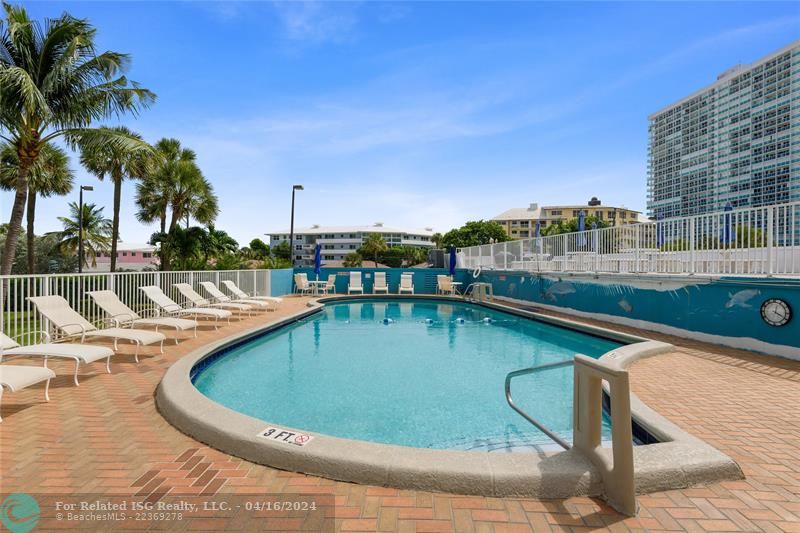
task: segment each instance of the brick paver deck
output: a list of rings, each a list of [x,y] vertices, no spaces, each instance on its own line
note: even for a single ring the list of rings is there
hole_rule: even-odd
[[[639,332],[635,332],[677,344],[676,352],[636,363],[632,370],[632,386],[642,399],[664,416],[733,457],[742,467],[748,479],[640,496],[641,511],[636,518],[624,518],[595,499],[539,500],[519,498],[502,499],[429,493],[350,484],[281,471],[245,462],[214,450],[177,431],[158,414],[153,399],[154,390],[168,365],[215,336],[229,334],[304,306],[306,298],[288,298],[281,311],[235,323],[216,332],[205,328],[198,338],[167,346],[164,357],[149,348],[138,366],[131,357],[118,357],[109,376],[101,363],[83,369],[80,388],[72,386],[69,363],[54,362],[50,365],[59,374],[51,386],[51,401],[44,404],[41,386],[3,396],[0,430],[0,493],[23,492],[51,496],[120,495],[159,500],[166,494],[196,495],[200,498],[240,495],[325,495],[337,505],[315,514],[300,512],[259,515],[242,509],[225,512],[210,510],[176,522],[125,522],[125,528],[192,530],[311,530],[433,532],[497,532],[614,530],[727,531],[800,531],[800,363]],[[74,528],[56,520],[44,507],[39,529]],[[84,522],[81,528],[109,530],[112,524]],[[13,360],[9,364],[32,364],[27,361]]]

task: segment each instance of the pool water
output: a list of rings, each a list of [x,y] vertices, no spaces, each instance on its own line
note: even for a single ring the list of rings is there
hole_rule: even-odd
[[[576,352],[595,358],[621,345],[608,340],[467,303],[445,303],[421,299],[417,300],[364,300],[326,304],[322,311],[293,324],[240,345],[213,359],[193,376],[195,386],[207,397],[233,410],[273,423],[333,436],[414,447],[484,451],[526,451],[553,442],[506,405],[503,380],[510,371],[535,365],[571,359]],[[568,441],[572,438],[573,367],[568,366],[514,379],[514,402]],[[608,420],[603,430],[609,435]]]

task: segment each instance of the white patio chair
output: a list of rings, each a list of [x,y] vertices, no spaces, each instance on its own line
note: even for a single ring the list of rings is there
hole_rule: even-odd
[[[153,326],[157,332],[160,327],[173,328],[176,332],[180,331],[193,330],[195,338],[197,335],[198,321],[173,317],[160,317],[158,309],[152,309],[157,315],[152,317],[142,317],[122,302],[114,292],[109,290],[87,292],[99,308],[103,310],[118,327],[123,326],[133,327],[140,326]],[[178,344],[179,340],[175,337],[175,343]]]
[[[117,352],[119,339],[130,341],[136,345],[135,359],[138,363],[138,356],[141,346],[159,343],[161,353],[163,353],[163,343],[166,338],[162,333],[154,331],[116,327],[100,329],[71,308],[66,299],[57,295],[30,297],[28,299],[37,309],[65,338],[79,338],[82,344],[86,338],[113,338],[114,348]]]
[[[203,288],[216,303],[233,303],[249,305],[260,309],[271,310],[272,303],[264,300],[248,299],[232,299],[224,294],[215,284],[209,281],[199,283]]]
[[[185,298],[191,303],[193,307],[206,308],[215,308],[246,313],[251,316],[252,305],[237,303],[218,303],[212,302],[205,298],[194,290],[188,283],[177,283],[173,285],[181,294]]]
[[[221,282],[235,297],[242,299],[251,299],[267,301],[279,305],[284,300],[280,297],[260,296],[253,294],[248,294],[237,286],[236,283],[231,280],[225,280]]]
[[[310,294],[313,292],[313,288],[308,280],[307,274],[303,273],[294,273],[295,288],[295,292],[302,295],[305,294]]]
[[[388,294],[389,290],[386,279],[386,272],[376,272],[374,275],[373,294],[383,293]]]
[[[455,288],[450,277],[446,275],[437,275],[437,293],[443,295],[455,295]]]
[[[349,273],[349,281],[347,291],[348,294],[352,294],[353,292],[364,293],[362,282],[361,273],[360,271],[354,271]]]
[[[36,366],[6,365],[0,365],[0,400],[2,396],[3,389],[7,389],[11,392],[15,392],[22,389],[46,380],[45,391],[45,400],[49,402],[49,388],[50,380],[55,377],[55,373],[49,368]],[[0,418],[1,423],[3,418]]]
[[[325,294],[331,293],[336,294],[336,274],[330,274],[327,279],[326,284],[322,287]]]
[[[51,357],[75,360],[74,383],[78,387],[78,372],[81,363],[89,364],[105,358],[107,372],[110,373],[110,357],[116,354],[111,348],[84,344],[60,343],[45,342],[26,346],[22,346],[9,336],[0,332],[0,362],[7,356],[34,357],[41,357],[45,360],[43,366],[47,368],[47,359]],[[44,340],[49,341],[49,336],[45,331],[39,332]]]
[[[407,293],[414,294],[413,277],[413,273],[401,273],[400,285],[398,290],[398,294],[402,294]]]
[[[182,307],[173,300],[167,296],[159,286],[143,286],[139,288],[155,306],[159,309],[160,313],[178,316],[191,316],[198,318],[214,319],[215,330],[219,328],[218,324],[220,319],[225,319],[230,325],[230,318],[233,314],[228,310],[212,308],[199,308],[195,307],[187,309]]]

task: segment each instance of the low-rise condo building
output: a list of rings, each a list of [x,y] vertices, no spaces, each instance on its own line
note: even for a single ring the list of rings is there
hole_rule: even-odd
[[[343,261],[347,255],[358,250],[370,234],[380,234],[389,246],[414,246],[426,249],[431,249],[435,246],[431,238],[434,233],[432,227],[419,230],[386,226],[382,223],[376,223],[370,226],[323,226],[315,225],[308,228],[295,228],[294,232],[293,255],[293,262],[301,264],[313,264],[315,247],[319,243],[322,247],[322,260],[327,261]],[[290,240],[290,230],[269,233],[271,247]]]
[[[605,206],[594,196],[587,204],[546,206],[540,206],[536,203],[532,203],[526,208],[512,208],[491,219],[499,223],[504,229],[509,237],[516,239],[535,237],[535,226],[538,221],[541,231],[547,226],[578,217],[581,210],[588,216],[594,216],[606,222],[611,226],[619,226],[638,222],[639,212],[625,207]]]
[[[130,271],[157,270],[159,266],[159,262],[157,254],[157,247],[149,244],[141,243],[131,243],[119,241],[117,245],[117,254],[116,270],[121,271],[127,270]],[[106,272],[110,271],[110,262],[111,258],[109,253],[98,252],[96,259],[96,266],[88,268],[87,271]]]

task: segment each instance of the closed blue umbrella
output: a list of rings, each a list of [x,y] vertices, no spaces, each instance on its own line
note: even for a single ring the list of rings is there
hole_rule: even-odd
[[[317,244],[315,248],[314,267],[314,272],[316,275],[318,281],[321,270],[321,245]]]
[[[456,247],[452,245],[450,249],[449,266],[449,272],[452,277],[455,274],[457,258],[456,257]]]
[[[657,214],[656,219],[656,248],[660,249],[664,243],[664,237],[663,224],[660,222],[661,216]]]
[[[736,238],[735,229],[732,224],[732,214],[730,213],[733,209],[731,202],[727,202],[724,208],[725,213],[724,218],[724,225],[722,233],[721,240],[722,244],[730,244],[734,242]]]
[[[585,229],[586,215],[584,210],[581,210],[578,215],[578,231],[579,233],[578,238],[578,242],[579,246],[585,246],[586,242],[584,233]]]

